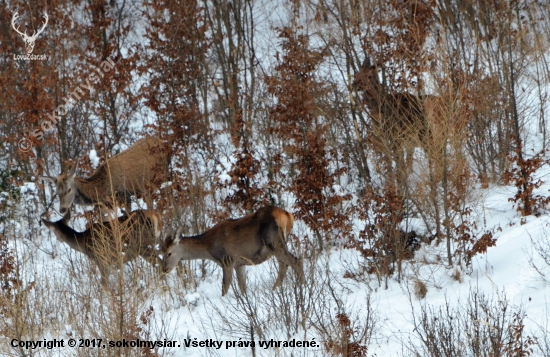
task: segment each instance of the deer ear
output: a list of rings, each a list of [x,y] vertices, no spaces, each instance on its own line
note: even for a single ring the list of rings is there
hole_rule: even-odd
[[[78,163],[78,161],[76,161],[73,165],[69,171],[68,176],[68,177],[73,178],[75,175],[76,170]]]
[[[162,245],[164,245],[169,242],[174,232],[173,228],[172,227],[168,227],[162,239]]]
[[[48,181],[54,183],[58,180],[57,179],[53,177],[49,176],[39,176],[39,179],[43,181]]]
[[[175,236],[174,234],[173,244],[178,245],[180,241],[180,239],[183,233],[183,227],[179,227],[176,231]]]

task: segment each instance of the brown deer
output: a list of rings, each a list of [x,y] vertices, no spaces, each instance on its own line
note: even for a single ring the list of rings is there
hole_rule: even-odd
[[[96,223],[83,232],[78,232],[67,225],[71,214],[68,209],[62,219],[54,222],[42,219],[43,223],[54,233],[58,241],[65,243],[72,249],[84,254],[98,266],[102,279],[102,283],[106,286],[111,266],[116,264],[122,252],[122,262],[134,261],[139,255],[155,267],[158,258],[155,246],[159,243],[160,233],[163,225],[161,217],[157,212],[144,210],[137,210],[126,216],[120,217],[116,221]]]
[[[393,158],[400,173],[397,178],[410,170],[412,166],[412,156],[414,147],[423,147],[428,155],[435,154],[442,144],[438,137],[434,142],[434,136],[440,135],[437,125],[442,118],[443,110],[441,98],[433,95],[417,95],[405,92],[389,91],[379,77],[380,68],[372,64],[367,56],[359,71],[355,74],[352,86],[363,94],[363,103],[368,109],[372,125],[370,138],[376,149],[388,158]],[[436,140],[440,146],[434,146]]]
[[[131,207],[130,195],[134,195],[147,198],[147,194],[155,189],[164,179],[167,173],[168,161],[167,147],[159,138],[148,137],[138,141],[125,151],[108,159],[88,178],[75,177],[77,162],[73,165],[67,174],[62,174],[58,177],[42,176],[41,179],[53,182],[56,186],[56,191],[60,201],[60,213],[64,213],[69,210],[73,202],[79,205],[97,205],[101,203],[112,204],[111,196],[118,200],[122,197],[127,213]],[[146,203],[151,207],[150,201]]]
[[[353,87],[363,94],[363,103],[368,109],[371,122],[369,139],[377,152],[383,155],[391,182],[395,183],[401,195],[408,196],[407,187],[408,175],[412,172],[414,147],[422,147],[428,158],[430,167],[442,159],[446,141],[445,126],[441,125],[444,115],[444,104],[440,97],[429,95],[417,95],[405,92],[399,92],[387,89],[385,83],[379,80],[379,66],[372,65],[367,55],[360,69],[354,76]],[[430,168],[430,180],[435,180],[433,172]],[[395,162],[395,172],[392,163]]]
[[[261,264],[273,255],[277,258],[279,266],[278,275],[273,289],[281,285],[289,266],[291,266],[298,276],[300,282],[304,282],[304,275],[302,261],[290,253],[286,246],[287,238],[293,226],[294,218],[292,214],[276,207],[268,206],[239,219],[223,221],[200,235],[189,237],[182,236],[182,227],[178,228],[175,234],[169,233],[164,240],[161,250],[163,258],[163,268],[166,273],[175,266],[181,260],[207,259],[213,261],[223,268],[222,296],[226,294],[232,281],[232,272],[235,268],[239,288],[243,293],[246,289],[245,265]]]

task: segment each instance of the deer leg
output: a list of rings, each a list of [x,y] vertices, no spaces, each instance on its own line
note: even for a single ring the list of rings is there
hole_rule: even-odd
[[[282,263],[292,267],[299,279],[300,283],[302,283],[305,281],[305,277],[303,269],[303,265],[301,260],[289,252],[284,244],[283,244],[272,252],[274,253],[280,264]],[[282,283],[282,279],[286,273],[286,269],[282,272],[281,264],[279,267],[279,276],[275,284],[274,288]],[[278,280],[281,279],[281,281]]]
[[[228,291],[232,281],[232,273],[234,266],[234,259],[230,257],[226,257],[222,259],[222,265],[221,263],[223,273],[222,284],[222,296],[224,296]]]
[[[245,266],[243,265],[238,265],[240,266],[235,266],[235,268],[237,279],[238,285],[241,292],[241,293],[245,293],[246,291],[246,273]]]
[[[277,259],[279,267],[278,272],[278,276],[273,286],[273,290],[282,285],[282,282],[286,275],[288,268],[289,265],[285,263],[279,259]]]
[[[123,216],[128,216],[131,211],[132,203],[131,196],[127,193],[124,194],[124,200],[122,209]]]
[[[413,167],[414,147],[408,147],[406,150],[406,172],[408,176],[412,171]]]

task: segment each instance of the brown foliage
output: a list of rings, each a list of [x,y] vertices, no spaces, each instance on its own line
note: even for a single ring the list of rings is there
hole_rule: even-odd
[[[197,1],[187,1],[182,5],[180,1],[157,0],[147,3],[151,14],[148,19],[151,25],[146,35],[150,42],[147,48],[146,60],[140,68],[140,74],[150,73],[151,79],[147,87],[142,87],[142,97],[146,100],[146,104],[158,115],[158,121],[154,124],[154,129],[175,144],[175,148],[179,148],[194,141],[192,136],[198,134],[203,138],[206,133],[202,113],[200,112],[201,86],[205,75],[203,71],[205,53],[209,46],[209,40],[205,35],[208,30],[208,26],[204,21],[203,9],[199,5]],[[163,15],[166,10],[172,15],[168,19]]]
[[[229,173],[231,177],[231,185],[235,187],[235,192],[225,198],[225,202],[230,204],[239,205],[246,211],[251,212],[261,206],[268,204],[268,201],[264,194],[263,190],[259,189],[255,181],[258,176],[261,166],[259,161],[254,158],[253,154],[246,151],[239,153],[238,151],[235,155],[237,159]]]
[[[542,157],[547,151],[543,150],[530,158],[524,158],[523,155],[509,155],[508,159],[514,166],[505,171],[503,178],[508,185],[511,181],[516,186],[517,191],[513,198],[509,198],[509,202],[514,202],[517,206],[517,211],[521,212],[522,216],[532,215],[530,214],[540,215],[542,210],[550,203],[550,196],[533,195],[534,190],[539,188],[544,182],[540,179],[535,179],[534,174],[539,169],[545,164],[550,162]],[[518,149],[521,152],[521,143]]]
[[[211,151],[211,133],[207,115],[201,108],[206,82],[206,55],[211,43],[207,35],[209,27],[205,19],[204,9],[198,1],[189,1],[155,0],[147,3],[147,9],[143,14],[149,23],[145,35],[149,41],[142,53],[143,60],[138,68],[140,75],[149,77],[147,85],[140,87],[140,96],[148,108],[152,110],[156,120],[148,128],[167,141],[171,149],[172,170],[177,173],[170,176],[171,185],[165,189],[158,202],[158,208],[162,210],[171,207],[169,215],[177,215],[173,207],[184,210],[191,208],[194,218],[202,213],[203,196],[208,194],[209,188],[194,169],[193,152],[201,152],[206,155],[205,160],[209,160]]]
[[[15,259],[11,251],[7,246],[7,242],[4,236],[0,234],[0,290],[1,294],[7,297],[11,296],[15,288],[20,285],[21,281],[17,277],[16,270],[16,266]]]
[[[401,262],[406,256],[410,257],[406,252],[407,241],[402,238],[408,236],[398,227],[402,220],[403,204],[402,200],[393,187],[383,189],[379,192],[371,191],[366,194],[364,198],[365,205],[369,207],[365,212],[372,212],[372,214],[364,217],[368,222],[358,237],[354,240],[349,242],[348,246],[359,250],[364,257],[368,260],[369,264],[367,272],[376,274],[380,283],[382,278],[386,279],[394,273],[397,264],[399,279],[401,275]]]
[[[329,340],[325,342],[325,348],[327,352],[331,352],[344,357],[366,357],[368,350],[367,346],[361,344],[355,339],[359,333],[357,328],[354,329],[350,320],[346,313],[343,312],[336,315],[336,319],[341,330],[341,340]]]
[[[310,49],[307,36],[297,34],[295,29],[287,27],[279,30],[282,43],[283,56],[275,70],[275,76],[265,77],[269,92],[277,99],[277,104],[269,110],[275,123],[270,131],[284,140],[287,145],[286,149],[296,160],[295,167],[299,172],[293,180],[293,187],[289,189],[296,195],[297,216],[305,221],[316,234],[322,249],[320,233],[338,229],[347,229],[345,216],[337,206],[349,197],[338,196],[332,189],[333,185],[338,177],[345,172],[345,168],[331,172],[326,145],[326,125],[317,103],[318,98],[322,98],[325,93],[324,86],[315,79],[315,71],[323,57],[323,53]],[[332,156],[337,158],[337,152],[331,152]]]

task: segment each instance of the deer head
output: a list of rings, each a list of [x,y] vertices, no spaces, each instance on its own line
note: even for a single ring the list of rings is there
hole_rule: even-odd
[[[355,75],[351,86],[356,90],[364,93],[364,100],[370,104],[375,104],[376,102],[381,100],[381,96],[383,92],[383,87],[379,77],[379,65],[371,63],[370,59],[367,55],[365,59],[361,65],[358,72]]]
[[[49,181],[55,184],[57,191],[56,191],[60,201],[60,213],[64,214],[69,211],[72,204],[75,199],[77,188],[75,181],[75,174],[77,166],[77,161],[71,168],[67,174],[63,174],[57,177],[47,176],[41,176],[40,178],[45,181]]]
[[[183,234],[183,227],[179,227],[176,231],[169,229],[162,244],[161,249],[163,253],[163,268],[166,273],[176,266],[180,259],[183,254],[182,252],[184,248],[180,244],[180,239]]]
[[[26,31],[23,33],[19,31],[19,27],[16,27],[16,21],[19,16],[17,12],[15,12],[12,18],[11,24],[14,30],[21,36],[25,43],[26,53],[31,54],[33,50],[35,42],[39,34],[43,32],[48,22],[48,18],[47,14],[44,14],[45,21],[40,30],[32,32],[34,33],[30,36],[26,34]]]

